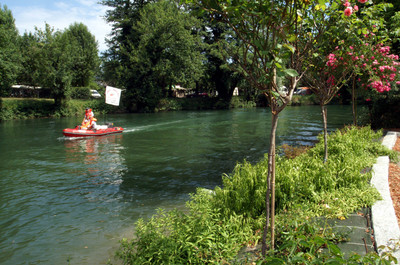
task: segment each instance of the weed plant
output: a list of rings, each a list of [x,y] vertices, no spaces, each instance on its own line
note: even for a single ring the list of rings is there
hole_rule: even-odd
[[[123,240],[118,256],[127,264],[245,264],[255,262],[259,264],[368,264],[390,264],[391,256],[384,257],[374,254],[363,256],[355,254],[346,259],[335,243],[345,240],[343,236],[333,233],[328,226],[315,222],[317,216],[344,218],[350,213],[363,207],[371,206],[379,197],[378,192],[368,184],[372,174],[364,169],[372,167],[378,155],[393,154],[378,141],[382,134],[374,132],[368,127],[348,127],[331,134],[328,141],[329,149],[329,160],[324,163],[323,158],[324,149],[322,135],[318,144],[306,152],[292,159],[283,156],[277,157],[276,180],[276,201],[277,205],[276,228],[276,250],[269,253],[268,258],[260,258],[257,253],[237,255],[240,250],[257,247],[265,219],[264,212],[268,161],[266,157],[254,166],[247,161],[237,164],[231,175],[223,175],[223,186],[210,191],[199,189],[187,204],[188,213],[176,210],[167,212],[161,210],[148,221],[139,220],[136,229],[136,237],[132,240]]]

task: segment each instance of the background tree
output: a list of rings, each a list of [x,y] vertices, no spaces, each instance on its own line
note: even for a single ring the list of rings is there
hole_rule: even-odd
[[[64,105],[71,91],[71,82],[73,78],[74,52],[74,46],[70,43],[69,35],[64,32],[56,31],[47,24],[46,24],[44,30],[36,28],[35,36],[36,42],[34,49],[38,53],[34,55],[38,62],[38,67],[33,75],[37,80],[33,81],[43,87],[51,89],[51,94],[55,101],[55,107],[61,109]]]
[[[11,11],[5,6],[2,7],[0,3],[0,96],[8,95],[11,87],[16,80],[18,72],[21,66],[21,59],[18,46],[19,38],[18,31],[16,28],[14,19]]]
[[[91,34],[88,29],[87,26],[81,23],[75,23],[70,25],[68,29],[66,29],[64,33],[69,42],[69,45],[73,46],[72,61],[73,61],[72,68],[72,79],[71,84],[72,86],[81,87],[89,86],[89,83],[94,80],[95,74],[97,73],[100,61],[98,55],[98,45],[95,39],[94,35]]]
[[[353,74],[352,54],[351,45],[357,46],[355,35],[350,26],[351,24],[341,11],[345,9],[341,2],[331,1],[322,6],[319,5],[315,6],[314,16],[310,17],[310,21],[305,23],[310,25],[309,34],[320,34],[318,41],[313,44],[313,51],[312,56],[308,56],[305,61],[301,66],[300,72],[304,73],[303,84],[309,87],[317,96],[321,109],[323,123],[324,143],[325,150],[324,153],[324,162],[328,160],[327,131],[327,110],[326,106],[337,94],[342,87]],[[359,50],[365,48],[360,44]]]
[[[21,36],[20,45],[20,52],[22,59],[22,66],[18,74],[17,83],[24,85],[38,87],[40,82],[39,74],[39,70],[41,66],[40,60],[41,56],[41,47],[38,42],[37,36],[32,33],[25,32],[23,36]]]
[[[200,9],[192,6],[192,14],[193,14],[203,21],[203,29],[202,31],[205,48],[204,53],[207,59],[206,64],[206,75],[202,85],[209,88],[212,92],[218,95],[220,102],[228,105],[232,97],[234,89],[243,78],[236,72],[229,68],[227,63],[220,50],[222,42],[226,42],[227,36],[232,35],[231,29],[224,23],[221,17],[217,16],[211,17]]]
[[[109,47],[107,51],[105,51],[102,57],[102,69],[104,80],[111,85],[130,89],[133,87],[128,82],[127,76],[133,69],[128,55],[135,52],[134,47],[138,45],[139,40],[139,36],[133,26],[139,19],[141,10],[145,5],[156,2],[155,0],[137,0],[133,1],[127,0],[104,0],[101,3],[109,8],[106,13],[105,18],[108,23],[113,27],[109,37],[106,41]],[[130,98],[126,97],[129,102]]]
[[[105,67],[111,82],[118,76],[120,76],[118,83],[128,90],[126,94],[132,109],[143,111],[152,111],[162,97],[166,97],[173,84],[191,85],[196,83],[203,74],[203,57],[201,53],[202,45],[199,33],[200,25],[198,21],[183,10],[173,1],[159,1],[161,2],[144,4],[135,14],[135,19],[130,20],[131,24],[130,31],[127,36],[115,35],[114,39],[120,42],[118,52],[112,47],[106,56]]]

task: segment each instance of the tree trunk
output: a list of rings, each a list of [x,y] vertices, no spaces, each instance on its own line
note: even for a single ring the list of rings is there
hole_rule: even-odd
[[[327,110],[326,106],[321,104],[321,112],[323,119],[324,137],[324,163],[327,162],[328,158],[328,151],[327,136],[328,132],[327,131]]]
[[[355,76],[353,77],[352,94],[352,105],[353,121],[353,125],[356,126],[357,126],[357,113],[356,100],[355,83]]]
[[[276,131],[278,120],[278,113],[273,111],[272,114],[271,128],[270,141],[270,146],[268,158],[268,169],[267,182],[268,188],[267,186],[266,203],[265,205],[266,209],[266,223],[264,229],[263,237],[262,242],[262,255],[265,256],[266,252],[267,245],[266,241],[268,230],[270,215],[271,217],[271,249],[274,249],[275,229],[274,222],[275,224],[275,147]]]

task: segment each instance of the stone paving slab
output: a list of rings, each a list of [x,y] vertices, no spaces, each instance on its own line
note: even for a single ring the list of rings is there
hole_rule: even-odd
[[[347,241],[338,244],[338,246],[342,251],[346,257],[353,253],[357,253],[361,255],[365,255],[369,252],[375,251],[373,236],[373,232],[370,219],[370,208],[364,208],[354,213],[349,215],[346,219],[342,220],[336,219],[329,219],[328,222],[332,227],[335,233],[339,233],[347,239]]]
[[[390,194],[389,183],[388,179],[389,175],[389,157],[385,156],[381,156],[373,167],[371,184],[375,186],[382,196],[382,200],[377,201],[371,208],[372,214],[372,221],[376,244],[379,253],[389,251],[395,247],[396,243],[400,242],[400,231],[392,201]],[[397,138],[397,132],[388,132],[383,139],[382,144],[390,149],[394,148]],[[397,250],[393,254],[400,262],[400,251]],[[387,246],[383,249],[379,249],[380,246]]]

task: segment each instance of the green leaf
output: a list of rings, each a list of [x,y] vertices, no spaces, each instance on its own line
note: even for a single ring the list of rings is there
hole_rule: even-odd
[[[294,69],[285,69],[284,72],[291,77],[295,77],[299,75],[297,71]]]
[[[295,51],[295,47],[289,44],[284,44],[284,48],[285,47],[291,51],[293,54]]]
[[[332,253],[337,256],[338,255],[340,255],[341,251],[339,247],[334,244],[329,244],[328,247],[331,252]]]

